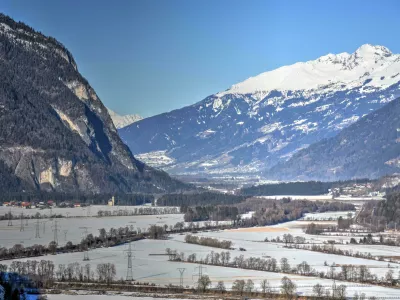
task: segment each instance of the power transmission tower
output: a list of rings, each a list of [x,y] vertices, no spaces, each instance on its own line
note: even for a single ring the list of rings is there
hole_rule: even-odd
[[[133,256],[132,251],[131,243],[130,241],[128,250],[126,250],[127,258],[128,258],[127,267],[127,272],[126,281],[132,281],[133,279],[132,261]]]
[[[46,222],[48,221],[44,221],[42,222],[43,224],[43,234],[45,234],[46,228]]]
[[[13,226],[12,221],[11,207],[9,211],[8,226]]]
[[[36,224],[36,229],[35,238],[40,238],[39,227],[40,223],[38,218]]]
[[[67,236],[68,230],[65,230],[63,231],[64,235],[64,240],[66,241],[67,240]]]
[[[87,208],[87,217],[90,217],[91,215],[91,208],[90,204]]]
[[[23,213],[21,213],[20,218],[21,223],[20,224],[20,232],[24,231],[23,215]]]
[[[203,275],[203,269],[206,270],[207,268],[201,265],[197,266],[199,267],[195,267],[195,273],[198,268],[198,274],[193,275],[192,277],[198,277],[198,281],[200,280]]]
[[[26,220],[25,225],[27,228],[28,224],[28,220],[29,220],[27,215],[27,218],[24,220]]]
[[[81,227],[79,228],[84,230],[83,235],[83,240],[85,241],[85,245],[83,246],[85,246],[84,255],[83,261],[88,261],[90,260],[89,255],[88,249],[89,247],[87,240],[88,232],[88,228],[90,227]]]
[[[58,221],[56,220],[54,220],[54,226],[53,224],[52,229],[54,233],[54,237],[53,239],[56,244],[58,244],[58,233],[60,230],[58,225]]]
[[[183,288],[183,275],[186,269],[187,268],[178,268],[178,270],[180,273],[180,287]]]

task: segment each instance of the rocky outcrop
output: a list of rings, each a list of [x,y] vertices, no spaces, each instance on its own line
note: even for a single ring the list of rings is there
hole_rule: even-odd
[[[186,188],[183,184],[171,178],[165,173],[151,168],[136,160],[129,149],[121,140],[104,105],[86,79],[82,77],[70,52],[60,43],[53,38],[45,36],[22,23],[17,23],[8,17],[0,14],[0,160],[4,165],[0,164],[2,174],[10,173],[10,185],[20,185],[19,189],[35,189],[56,191],[92,193],[139,192],[158,192]]]

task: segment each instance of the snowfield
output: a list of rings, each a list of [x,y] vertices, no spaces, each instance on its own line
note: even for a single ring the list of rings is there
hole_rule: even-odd
[[[306,260],[315,270],[327,272],[332,264],[336,264],[335,271],[339,273],[341,264],[364,265],[369,267],[373,273],[381,277],[385,275],[388,270],[393,270],[397,275],[400,270],[400,264],[388,264],[388,262],[341,256],[298,249],[288,249],[281,243],[263,242],[267,236],[270,240],[289,232],[294,236],[304,236],[308,242],[321,244],[325,243],[330,239],[336,239],[339,244],[334,246],[343,249],[350,249],[354,251],[369,252],[374,255],[392,256],[399,252],[396,247],[345,244],[350,240],[351,236],[321,236],[307,235],[302,231],[309,222],[300,220],[271,226],[246,228],[231,230],[200,232],[196,235],[231,240],[235,249],[230,250],[232,258],[241,255],[245,257],[275,257],[278,261],[283,257],[288,258],[290,265],[294,266]],[[136,281],[154,283],[158,285],[179,284],[179,273],[177,268],[185,268],[184,279],[184,285],[192,286],[195,284],[198,265],[184,262],[170,262],[165,254],[165,248],[175,249],[188,255],[196,253],[198,259],[204,257],[212,251],[217,252],[226,251],[221,249],[192,244],[188,244],[184,242],[185,235],[172,235],[166,240],[142,240],[132,243],[134,252],[133,269],[133,276]],[[42,259],[54,261],[55,264],[68,264],[74,262],[78,262],[82,264],[90,263],[94,270],[99,263],[107,262],[115,263],[117,272],[117,278],[125,278],[127,270],[127,259],[126,255],[127,245],[122,245],[110,248],[99,248],[89,252],[90,262],[83,261],[83,253],[74,253],[51,255],[31,259]],[[183,215],[163,215],[161,216],[146,216],[124,217],[63,219],[71,222],[68,225],[74,233],[75,238],[79,240],[81,236],[79,228],[83,224],[74,224],[82,220],[95,231],[102,227],[108,228],[122,224],[129,224],[129,220],[135,220],[140,227],[158,223],[173,224],[183,220]],[[261,279],[268,279],[272,287],[279,289],[281,278],[286,274],[223,267],[219,266],[205,266],[203,273],[209,275],[214,286],[220,279],[224,281],[228,289],[236,279],[252,279],[258,288]],[[368,296],[383,296],[400,297],[400,290],[373,286],[360,286],[343,282],[347,286],[347,295],[352,296],[356,291],[363,292]],[[296,275],[288,275],[298,286],[298,292],[306,295],[311,293],[313,284],[319,283],[327,287],[332,285],[332,280]],[[67,295],[50,295],[51,299],[69,299]],[[321,218],[331,217],[333,213],[319,214]],[[92,299],[93,295],[79,295],[84,299]],[[106,297],[121,299],[122,295],[111,295]],[[5,232],[12,232],[3,229],[6,224],[2,224],[2,238]],[[25,233],[17,231],[9,237]],[[50,232],[46,238],[50,240],[54,233]],[[10,265],[12,260],[2,262]],[[247,250],[240,252],[239,247]],[[336,280],[337,285],[342,283]]]
[[[133,226],[134,229],[140,228],[143,231],[148,229],[151,225],[155,224],[161,226],[167,225],[169,226],[183,221],[183,214],[173,214],[171,215],[154,215],[132,216],[92,217],[73,218],[71,217],[67,218],[47,219],[40,219],[39,232],[40,238],[36,238],[36,219],[28,220],[28,226],[25,226],[27,220],[23,220],[24,227],[24,231],[21,231],[20,220],[13,220],[13,226],[7,226],[9,221],[0,221],[0,245],[4,247],[11,247],[16,244],[21,243],[25,246],[31,246],[35,244],[39,244],[48,245],[54,238],[55,221],[57,221],[58,233],[58,245],[64,245],[69,241],[75,243],[79,243],[83,236],[83,227],[88,227],[88,233],[95,235],[99,235],[99,229],[103,228],[108,231],[111,228],[128,227]],[[67,231],[65,240],[65,230]]]
[[[4,215],[11,211],[12,214],[19,216],[22,212],[22,214],[30,216],[34,216],[38,213],[42,215],[50,216],[50,214],[55,215],[61,215],[65,217],[82,217],[97,216],[99,211],[105,211],[115,213],[122,210],[126,210],[129,212],[133,211],[147,208],[158,211],[160,214],[164,209],[164,207],[153,207],[147,203],[146,205],[130,206],[119,206],[97,205],[92,205],[89,207],[60,208],[58,207],[42,209],[35,208],[33,209],[28,209],[17,207],[0,206],[0,215]],[[180,210],[179,206],[177,209]]]
[[[305,90],[314,91],[322,88],[333,89],[343,84],[350,85],[354,87],[363,85],[377,87],[387,87],[397,82],[395,74],[400,72],[400,55],[393,55],[387,47],[365,44],[360,47],[352,54],[347,53],[333,54],[328,54],[312,61],[295,63],[295,64],[281,67],[272,71],[262,73],[256,76],[234,85],[229,89],[216,95],[221,96],[235,93],[240,94],[245,94],[260,93],[268,91],[277,90],[283,91],[288,90]],[[368,82],[367,79],[373,79]]]

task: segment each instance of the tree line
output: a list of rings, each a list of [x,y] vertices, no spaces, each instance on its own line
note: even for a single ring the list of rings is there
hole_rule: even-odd
[[[59,264],[56,266],[53,261],[45,260],[28,260],[26,261],[12,261],[10,265],[0,264],[0,270],[2,274],[7,272],[19,274],[19,275],[28,277],[31,281],[35,282],[38,287],[45,287],[56,280],[59,281],[73,281],[90,282],[95,281],[108,283],[108,284],[115,280],[116,272],[116,268],[114,264],[110,263],[98,263],[94,269],[90,263],[82,265],[77,262],[66,264]]]
[[[57,205],[63,202],[82,203],[97,205],[106,205],[113,195],[116,200],[116,205],[141,205],[154,202],[154,195],[150,194],[143,194],[139,193],[135,194],[120,193],[114,194],[102,193],[96,194],[86,193],[78,193],[39,191],[11,192],[6,191],[2,193],[0,203],[13,201],[20,202],[46,202],[50,200],[54,201]],[[1,167],[2,163],[0,160],[0,175],[1,173]]]
[[[372,182],[368,179],[358,179],[356,180],[341,181],[327,182],[316,181],[298,182],[290,182],[274,183],[262,185],[257,185],[249,187],[245,187],[240,190],[240,195],[251,196],[264,196],[287,195],[318,195],[327,194],[329,190],[339,186],[344,185],[355,183],[361,183]]]
[[[238,208],[234,206],[218,205],[197,206],[189,207],[185,205],[181,207],[181,212],[184,213],[184,218],[185,222],[192,222],[213,220],[214,221],[220,221],[231,220],[236,221],[238,217]]]
[[[220,240],[215,238],[207,237],[200,237],[193,235],[189,234],[185,236],[185,241],[186,243],[195,244],[212,247],[226,249],[232,249],[232,241],[226,240]]]
[[[239,203],[245,200],[246,197],[238,195],[226,194],[214,192],[204,192],[202,193],[188,193],[170,194],[166,194],[160,197],[157,201],[157,205],[162,206],[197,206],[220,205],[230,205]]]
[[[249,226],[267,226],[299,219],[303,217],[307,213],[333,211],[340,211],[355,210],[355,205],[348,203],[338,202],[299,200],[293,200],[290,198],[286,198],[279,200],[251,198],[243,202],[236,205],[238,207],[239,213],[245,213],[250,211],[254,212],[251,218],[240,220],[240,223]]]
[[[314,270],[306,260],[294,266],[290,264],[288,258],[282,257],[279,261],[275,258],[270,258],[250,257],[246,258],[242,255],[231,258],[229,251],[217,252],[212,251],[203,258],[197,258],[196,254],[194,253],[187,256],[182,252],[176,255],[169,255],[169,261],[175,261],[218,266],[263,271],[281,273],[292,274],[338,280],[353,282],[374,284],[388,286],[393,286],[399,284],[400,272],[398,278],[395,278],[393,270],[389,270],[384,277],[380,278],[376,275],[372,273],[370,269],[364,265],[341,265],[339,273],[335,269],[336,265],[332,264],[328,272]],[[179,253],[175,250],[165,249],[173,253]]]

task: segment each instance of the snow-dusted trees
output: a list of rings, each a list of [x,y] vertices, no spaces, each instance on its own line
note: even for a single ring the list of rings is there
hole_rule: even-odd
[[[200,237],[193,235],[189,234],[185,236],[185,241],[186,243],[197,244],[205,246],[227,249],[231,249],[232,245],[232,242],[227,240],[219,240],[215,238],[207,237]]]
[[[287,299],[291,299],[295,296],[296,290],[296,285],[292,280],[285,276],[281,279],[281,292],[285,297]]]
[[[100,263],[102,264],[98,264],[97,267],[96,271],[98,276],[99,281],[105,282],[108,284],[110,284],[114,279],[116,275],[116,269],[114,264],[110,263]]]

